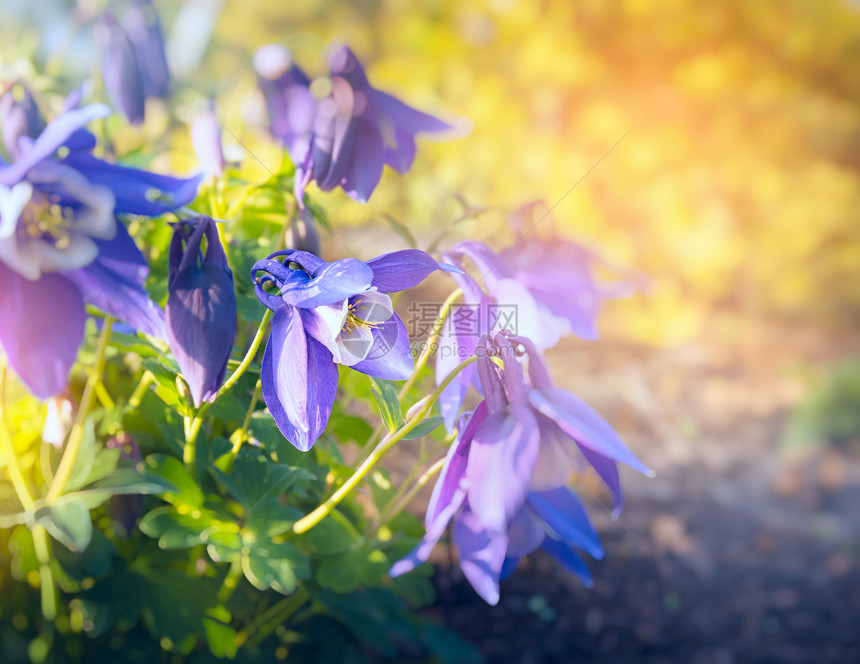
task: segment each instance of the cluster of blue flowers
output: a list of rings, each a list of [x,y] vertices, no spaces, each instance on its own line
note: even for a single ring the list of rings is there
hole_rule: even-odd
[[[328,77],[311,80],[279,45],[269,45],[256,52],[254,65],[270,116],[272,134],[282,141],[295,165],[294,194],[300,211],[294,227],[304,229],[303,246],[276,252],[252,265],[251,279],[260,302],[271,311],[271,329],[262,362],[261,383],[266,406],[286,439],[307,452],[325,431],[337,393],[339,364],[380,379],[407,380],[415,368],[406,326],[394,310],[390,294],[416,286],[436,270],[452,274],[474,318],[445,321],[452,351],[438,353],[436,373],[440,385],[465,358],[478,355],[441,393],[441,409],[449,430],[457,432],[428,507],[425,538],[390,574],[401,575],[426,559],[451,522],[462,571],[481,597],[493,605],[499,600],[499,583],[524,556],[541,547],[587,581],[588,570],[575,548],[599,558],[604,551],[581,503],[565,485],[574,471],[593,467],[614,497],[616,514],[623,506],[617,462],[648,472],[599,414],[572,394],[553,385],[541,354],[569,333],[594,340],[600,303],[631,291],[629,279],[598,283],[591,268],[602,262],[597,254],[571,242],[540,240],[522,226],[515,245],[499,253],[476,240],[457,243],[439,262],[417,249],[393,252],[365,262],[350,257],[329,263],[319,257],[319,240],[304,209],[305,191],[312,181],[323,192],[340,186],[355,201],[368,201],[387,165],[404,174],[414,161],[416,133],[448,130],[451,126],[372,87],[355,55],[346,46],[331,52]],[[0,160],[0,340],[13,369],[37,397],[46,398],[62,391],[83,339],[87,305],[92,305],[142,332],[168,342],[196,406],[215,399],[224,380],[235,337],[237,305],[233,278],[215,220],[198,215],[176,221],[169,254],[168,297],[163,311],[143,288],[149,267],[122,220],[125,215],[159,216],[192,203],[203,175],[179,179],[118,165],[93,154],[98,141],[85,125],[110,113],[105,105],[80,106],[80,91],[68,98],[64,111],[47,124],[27,88],[18,82],[0,97],[0,122],[7,161]],[[165,95],[169,86],[160,26],[149,1],[134,1],[121,21],[106,15],[98,25],[104,58],[103,78],[116,107],[133,123],[143,121],[145,98]],[[206,173],[220,177],[224,167],[216,118],[211,111],[194,132]],[[505,329],[488,312],[499,304],[516,307],[519,329]],[[461,412],[470,385],[484,396],[473,412]],[[469,275],[470,262],[481,278]]]

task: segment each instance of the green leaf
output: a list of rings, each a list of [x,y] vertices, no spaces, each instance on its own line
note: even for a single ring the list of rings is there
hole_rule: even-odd
[[[180,514],[171,506],[164,506],[155,509],[146,514],[141,520],[139,526],[142,532],[151,537],[158,539],[159,547],[167,550],[189,548],[207,541],[203,532],[212,527],[216,521],[214,513],[208,511],[195,511],[191,513]]]
[[[185,468],[181,461],[173,457],[161,454],[147,456],[145,464],[149,472],[167,481],[174,488],[164,493],[164,499],[175,505],[185,505],[191,508],[199,508],[203,506],[204,498],[202,491],[193,478]]]
[[[262,538],[270,538],[288,532],[292,526],[303,515],[297,508],[281,504],[277,497],[271,497],[257,503],[249,513],[245,523],[247,529]]]
[[[340,554],[350,549],[359,537],[359,533],[348,519],[339,510],[334,510],[304,535],[302,541],[310,553],[315,556],[328,556]]]
[[[328,429],[328,433],[336,437],[341,443],[354,442],[363,445],[368,442],[373,433],[373,429],[371,425],[361,417],[350,415],[341,415],[333,413],[330,422],[331,426]]]
[[[388,382],[384,380],[371,377],[372,385],[371,390],[377,402],[381,416],[386,427],[391,432],[397,430],[403,421],[402,410],[395,388]]]
[[[287,596],[296,590],[297,578],[307,579],[310,573],[310,564],[306,556],[293,544],[287,543],[258,542],[250,549],[249,553],[242,558],[242,568],[245,576],[252,585],[260,590],[272,589]]]
[[[313,474],[302,468],[273,463],[260,450],[250,446],[245,446],[240,451],[228,476],[217,467],[211,467],[210,471],[227,489],[231,495],[247,509],[251,509],[259,502],[264,499],[281,495],[297,481],[316,479]]]
[[[91,418],[87,418],[83,424],[82,436],[79,451],[66,484],[66,491],[70,492],[74,491],[84,485],[94,466],[97,450],[95,436],[95,429]]]
[[[68,500],[53,504],[36,512],[37,522],[43,524],[52,536],[72,551],[80,553],[86,549],[92,537],[92,522],[89,508],[83,500]]]
[[[351,592],[361,586],[380,586],[381,578],[390,567],[388,560],[382,552],[357,549],[323,560],[317,569],[315,576],[317,582],[321,586],[340,594]]]
[[[410,440],[420,438],[428,434],[437,428],[445,419],[441,417],[429,417],[418,424],[407,434],[401,439],[406,440]]]
[[[237,632],[230,626],[212,619],[206,619],[203,624],[205,634],[207,643],[212,654],[217,657],[223,659],[234,659],[237,653],[238,647]]]

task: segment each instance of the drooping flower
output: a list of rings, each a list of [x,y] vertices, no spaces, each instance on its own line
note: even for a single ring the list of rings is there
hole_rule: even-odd
[[[604,420],[574,397],[574,408],[550,386],[538,389],[526,381],[517,358],[517,350],[508,335],[498,334],[492,344],[486,336],[478,343],[478,370],[485,397],[464,424],[448,454],[430,500],[425,523],[426,535],[414,550],[390,569],[394,577],[412,570],[426,559],[453,520],[453,539],[464,574],[478,594],[491,605],[499,601],[499,581],[515,569],[518,559],[541,548],[555,556],[565,567],[590,583],[588,569],[575,549],[580,549],[599,559],[604,551],[579,499],[564,484],[576,466],[570,464],[577,454],[600,471],[622,460],[646,471]],[[546,371],[532,346],[526,349],[530,369],[536,361],[535,376]],[[489,354],[499,355],[505,362],[502,370],[494,364]],[[558,405],[555,409],[544,408],[546,399]],[[618,490],[617,471],[611,490]]]
[[[269,111],[273,133],[284,142],[296,167],[295,182],[296,198],[302,202],[304,189],[312,179],[323,192],[340,186],[351,198],[365,203],[379,182],[385,163],[403,175],[411,167],[415,154],[415,134],[422,132],[437,132],[451,129],[450,125],[408,106],[394,97],[371,86],[361,65],[346,45],[333,51],[329,58],[330,76],[311,81],[292,61],[288,52],[277,45],[267,45],[255,55],[255,65]]]
[[[212,399],[223,382],[235,335],[237,308],[232,274],[214,222],[210,217],[202,216],[175,224],[170,248],[168,286],[168,299],[165,310],[168,341],[190,389],[195,406]],[[206,243],[205,252],[202,245],[205,238]]]
[[[126,33],[110,13],[104,15],[96,27],[94,35],[101,46],[102,72],[103,82],[113,104],[131,123],[136,125],[143,122],[145,115],[145,103],[146,97],[143,80],[133,47]]]
[[[158,14],[151,0],[133,0],[123,13],[122,25],[132,46],[141,77],[145,98],[162,98],[168,96],[170,84],[170,76],[166,59],[164,39]]]
[[[200,178],[179,179],[111,164],[90,154],[96,139],[83,127],[92,120],[110,113],[103,104],[68,110],[55,118],[38,137],[19,137],[21,152],[16,160],[0,167],[0,342],[14,370],[35,395],[43,399],[61,392],[84,335],[85,304],[91,304],[146,333],[164,338],[165,332],[162,312],[151,300],[143,284],[149,268],[116,213],[159,215],[192,201]]]
[[[605,262],[596,253],[578,244],[557,237],[548,241],[526,232],[512,247],[497,253],[483,243],[473,240],[460,242],[444,255],[445,260],[462,268],[470,260],[477,272],[477,278],[464,271],[453,276],[464,293],[465,306],[456,308],[453,315],[446,321],[442,341],[444,352],[437,353],[437,381],[441,382],[455,365],[474,351],[476,339],[483,334],[493,334],[507,327],[532,341],[539,350],[551,349],[562,337],[573,334],[590,341],[598,337],[596,322],[603,301],[609,298],[630,296],[636,289],[630,280],[622,279],[606,284],[600,283],[594,275],[594,267]],[[469,368],[447,387],[440,401],[447,428],[452,428],[469,384],[473,382],[474,368]]]
[[[310,253],[294,250],[278,251],[253,265],[251,274],[259,300],[274,312],[270,336],[264,353],[261,378],[265,401],[278,426],[287,439],[300,450],[307,451],[323,432],[330,415],[338,381],[337,363],[382,379],[405,380],[411,375],[414,365],[406,326],[394,311],[389,294],[419,285],[432,271],[452,269],[419,250],[405,250],[386,254],[367,262],[348,258],[329,263]]]

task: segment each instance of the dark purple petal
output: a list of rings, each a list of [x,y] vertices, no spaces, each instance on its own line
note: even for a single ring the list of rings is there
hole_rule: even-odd
[[[345,78],[351,85],[354,89],[363,89],[368,88],[368,81],[364,69],[350,48],[346,44],[331,50],[328,57],[328,65],[330,72],[333,76],[337,76]]]
[[[384,159],[387,164],[401,174],[405,174],[411,168],[416,152],[416,144],[411,134],[399,128],[395,128],[395,145],[386,145]]]
[[[165,312],[169,344],[189,386],[196,407],[203,401],[212,399],[223,382],[235,335],[237,308],[232,275],[213,219],[200,216],[195,222],[187,221],[176,225],[172,241],[167,304]],[[182,259],[176,264],[177,247],[186,239],[185,227],[193,224]],[[201,243],[204,236],[208,242],[205,257],[201,251]]]
[[[589,448],[598,453],[623,463],[649,476],[654,474],[629,449],[608,423],[593,409],[575,395],[560,388],[552,388],[544,391],[532,390],[529,396],[530,401],[537,410],[556,421],[561,429],[580,444]]]
[[[508,412],[491,413],[483,424],[478,427],[472,441],[466,473],[469,505],[484,527],[496,533],[505,533],[510,520],[521,510],[526,498],[539,449],[538,427],[534,417],[528,409],[511,405]]]
[[[407,380],[412,374],[414,370],[414,359],[412,355],[410,342],[407,330],[403,322],[397,314],[393,314],[389,319],[383,322],[381,326],[372,330],[373,344],[366,358],[351,366],[355,370],[368,375],[389,380]]]
[[[510,557],[506,555],[500,574],[499,580],[503,581],[510,577],[516,570],[519,564],[520,560],[519,558]]]
[[[80,109],[73,109],[56,117],[39,136],[29,151],[18,160],[9,166],[0,170],[0,184],[11,186],[18,182],[32,167],[53,154],[78,130],[94,119],[110,115],[110,110],[107,106],[100,104],[93,104]]]
[[[147,334],[167,340],[163,312],[151,299],[143,284],[149,271],[145,260],[122,223],[117,222],[117,236],[112,240],[95,240],[99,250],[99,256],[87,267],[66,274],[79,288],[85,302],[94,305],[116,318]]]
[[[62,161],[82,172],[91,183],[105,186],[112,191],[116,198],[116,212],[150,216],[156,216],[173,211],[193,201],[196,196],[199,183],[203,177],[202,173],[188,178],[177,178],[113,164],[107,162],[85,153],[78,151],[71,154]]]
[[[384,145],[382,135],[377,127],[367,119],[357,117],[354,122],[354,132],[349,165],[345,173],[342,183],[342,187],[348,196],[359,202],[366,203],[381,178],[384,166]]]
[[[342,183],[352,160],[351,156],[353,148],[355,130],[354,105],[354,91],[344,79],[336,77],[332,80],[332,95],[317,102],[313,128],[314,141],[311,147],[312,169],[312,176],[321,190],[328,191]]]
[[[586,551],[595,558],[600,559],[604,553],[597,533],[594,529],[581,502],[577,496],[566,487],[544,492],[532,492],[528,494],[527,504],[542,521],[564,542],[569,545],[578,547]]]
[[[384,293],[397,292],[417,286],[433,272],[439,270],[451,272],[459,272],[459,268],[435,261],[429,254],[417,249],[408,249],[385,254],[366,262],[373,269],[373,280],[371,285]]]
[[[314,278],[304,283],[294,281],[285,284],[282,290],[282,298],[287,304],[307,308],[339,302],[367,290],[370,286],[374,273],[365,263],[353,258],[346,258],[328,264],[317,273]]]
[[[542,544],[541,548],[553,556],[570,572],[579,577],[587,587],[591,588],[593,585],[592,577],[588,568],[581,556],[565,544],[557,540],[547,537]]]
[[[145,95],[143,79],[134,49],[126,33],[116,22],[112,16],[106,15],[96,27],[95,33],[97,40],[102,45],[102,75],[105,86],[115,107],[133,124],[139,124],[144,121],[145,109]]]
[[[165,45],[158,14],[150,0],[135,0],[123,14],[123,26],[132,45],[139,69],[146,98],[166,97],[169,91],[170,76],[165,55]]]
[[[461,511],[454,519],[453,538],[458,551],[460,566],[468,581],[479,595],[490,605],[497,605],[499,598],[499,580],[505,558],[508,542],[506,535],[487,531],[473,512],[467,508]]]
[[[81,294],[73,283],[63,276],[55,273],[42,275],[37,281],[27,280],[0,263],[0,342],[11,366],[35,396],[42,399],[58,394],[66,387],[68,375],[83,339],[86,314]]]
[[[330,352],[321,344],[305,334],[298,310],[294,307],[286,305],[274,314],[271,332],[264,354],[261,376],[262,390],[266,404],[282,433],[294,446],[303,451],[308,451],[322,433],[329,419],[337,388],[338,372]]]
[[[500,371],[502,383],[509,402],[517,404],[527,404],[529,388],[526,384],[522,368],[517,358],[516,348],[508,339],[506,335],[500,333],[495,336],[495,343],[504,362],[504,368]]]

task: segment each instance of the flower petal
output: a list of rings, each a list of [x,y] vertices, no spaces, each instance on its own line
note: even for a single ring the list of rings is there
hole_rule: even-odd
[[[479,595],[490,605],[496,605],[499,600],[499,582],[509,538],[503,534],[490,532],[484,528],[481,522],[473,512],[468,508],[461,511],[454,520],[453,531],[453,539],[458,551],[460,566],[468,581]]]
[[[405,325],[398,315],[394,314],[379,327],[372,330],[373,344],[366,357],[351,368],[362,373],[387,380],[407,380],[412,374],[414,370],[414,364],[409,337]]]
[[[351,257],[326,264],[314,277],[305,282],[295,281],[285,284],[282,290],[282,298],[286,304],[307,308],[336,303],[349,298],[370,288],[373,275],[372,270],[364,263]]]
[[[580,500],[574,493],[565,487],[545,492],[532,492],[528,495],[527,504],[542,521],[566,544],[579,547],[598,559],[602,558],[604,553],[597,533],[594,529]]]
[[[35,396],[43,400],[59,393],[66,387],[68,375],[83,339],[86,314],[81,294],[71,281],[59,274],[46,274],[35,281],[27,280],[0,263],[0,335],[0,341],[11,366]]]
[[[537,410],[556,421],[560,428],[580,444],[589,448],[598,453],[623,463],[649,476],[654,474],[629,449],[608,423],[593,409],[583,401],[571,393],[558,387],[542,391],[532,390],[529,396],[530,401]]]
[[[453,127],[435,117],[417,110],[413,108],[391,95],[382,91],[370,89],[370,98],[377,110],[386,115],[393,121],[398,129],[413,135],[419,132],[437,132],[449,130]]]
[[[328,350],[314,339],[306,337],[298,310],[294,307],[284,306],[273,315],[271,334],[264,353],[261,376],[264,399],[280,430],[293,445],[303,451],[309,450],[324,430],[329,418],[336,393],[338,378],[337,368]]]
[[[537,424],[529,409],[511,405],[506,412],[491,413],[486,420],[476,431],[472,441],[466,474],[470,507],[485,527],[496,533],[506,532],[509,521],[519,512],[525,501],[540,446]]]
[[[434,271],[441,270],[451,272],[459,272],[458,268],[450,265],[437,263],[429,254],[417,249],[407,249],[388,253],[366,262],[373,271],[372,285],[383,293],[397,292],[411,288],[419,284]]]
[[[163,312],[152,300],[144,285],[144,281],[148,273],[148,268],[145,260],[122,223],[117,223],[117,233],[113,241],[95,240],[99,253],[95,260],[84,268],[66,274],[80,289],[85,302],[92,304],[118,319],[123,321],[140,331],[161,339],[167,339]]]
[[[355,118],[354,123],[351,152],[349,156],[349,164],[345,172],[341,185],[347,195],[359,202],[366,203],[382,176],[384,164],[384,145],[382,135],[377,127],[371,122],[364,118]]]
[[[567,570],[580,578],[587,587],[591,588],[593,584],[592,578],[589,569],[580,555],[574,551],[564,543],[549,537],[546,537],[540,548],[544,550],[557,559],[562,565]]]
[[[506,554],[509,557],[519,558],[531,554],[539,547],[546,535],[541,523],[531,515],[528,509],[523,509],[511,520],[507,531],[509,542]]]

